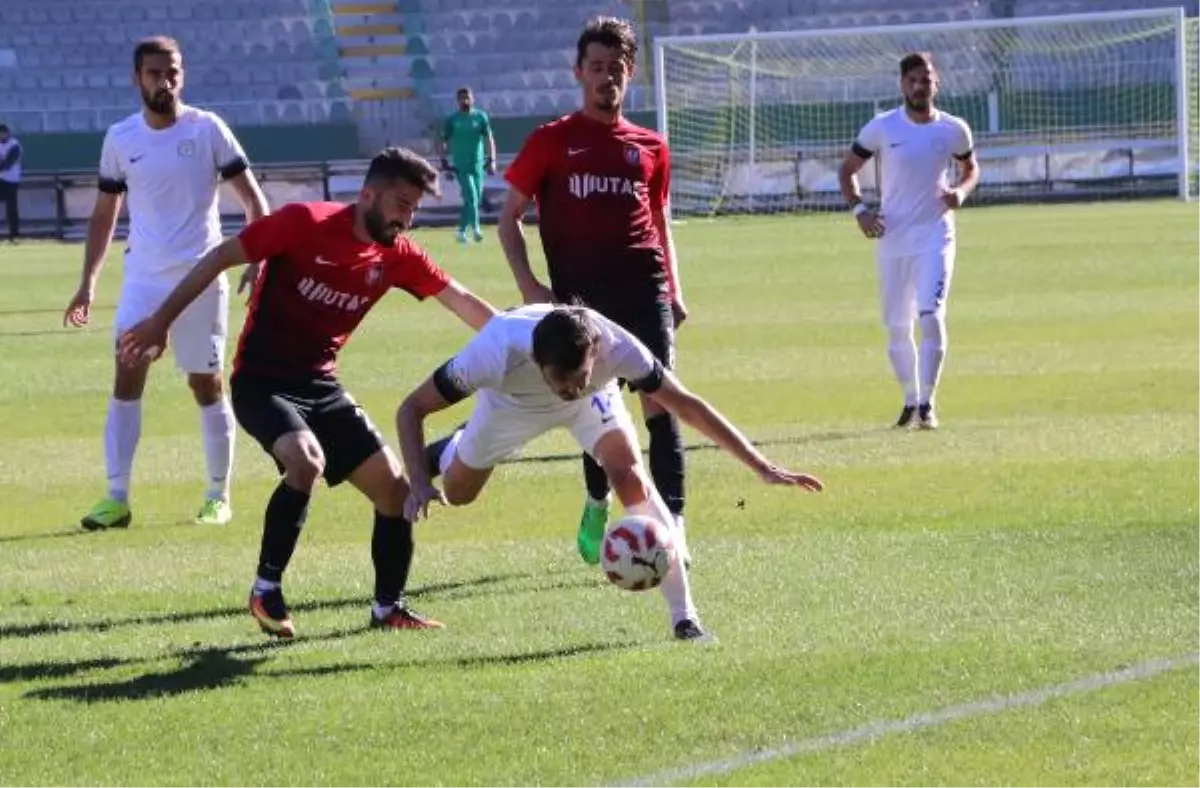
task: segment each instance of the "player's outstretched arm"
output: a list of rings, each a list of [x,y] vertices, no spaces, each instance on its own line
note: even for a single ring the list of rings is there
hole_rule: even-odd
[[[706,401],[687,390],[671,372],[664,372],[661,387],[647,395],[753,470],[765,482],[771,484],[795,485],[809,491],[821,491],[824,486],[820,480],[813,476],[788,470],[772,463],[758,451],[738,429]]]
[[[529,197],[514,188],[510,188],[505,203],[499,215],[497,231],[503,249],[524,303],[552,303],[553,293],[534,276],[528,256],[528,250],[523,231],[523,217],[531,201]]]
[[[436,298],[443,306],[476,331],[480,330],[498,311],[489,303],[476,295],[456,281],[452,279]]]
[[[447,408],[450,404],[440,392],[431,375],[407,397],[397,409],[396,420],[399,446],[410,485],[410,495],[405,504],[404,516],[413,523],[428,516],[429,503],[436,502],[445,503],[444,495],[433,484],[425,459],[425,439],[424,422],[429,415]]]
[[[94,298],[95,289],[115,229],[123,198],[121,193],[99,191],[89,223],[85,247],[83,268],[80,286],[70,302],[64,314],[64,326],[81,327],[89,322],[91,304]]]
[[[122,361],[129,364],[136,364],[147,357],[156,358],[165,346],[168,329],[181,312],[191,303],[225,270],[249,262],[239,237],[234,236],[226,240],[205,254],[172,291],[153,315],[134,326],[121,336],[119,348]]]

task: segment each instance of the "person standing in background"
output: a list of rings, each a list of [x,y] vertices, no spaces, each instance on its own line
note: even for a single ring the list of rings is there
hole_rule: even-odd
[[[459,243],[466,243],[468,229],[476,242],[482,241],[479,212],[482,201],[485,174],[495,174],[496,146],[488,115],[475,107],[471,88],[464,86],[458,90],[456,96],[459,109],[445,118],[441,135],[441,164],[443,171],[454,172],[459,182],[462,200],[457,236]],[[484,144],[486,140],[487,153],[485,158]]]
[[[22,149],[20,143],[12,134],[8,125],[0,124],[0,199],[5,205],[5,216],[10,242],[15,243],[20,236],[19,223],[18,191],[22,175]]]

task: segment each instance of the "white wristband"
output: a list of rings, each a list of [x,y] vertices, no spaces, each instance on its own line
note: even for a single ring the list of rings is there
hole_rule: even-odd
[[[853,206],[852,212],[853,216],[857,218],[869,210],[865,203],[861,202]]]

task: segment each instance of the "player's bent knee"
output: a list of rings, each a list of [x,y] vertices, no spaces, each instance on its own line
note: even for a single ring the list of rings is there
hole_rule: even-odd
[[[475,469],[465,465],[456,456],[451,462],[449,467],[444,475],[443,484],[443,494],[448,504],[455,506],[462,506],[475,502],[491,474],[491,469]]]
[[[190,373],[188,377],[188,383],[198,404],[202,406],[209,406],[219,401],[223,393],[223,381],[220,373],[211,374],[207,373]]]
[[[286,481],[292,487],[302,490],[311,490],[325,471],[325,456],[315,436],[309,432],[292,432],[282,436],[275,442],[273,453],[283,467]]]

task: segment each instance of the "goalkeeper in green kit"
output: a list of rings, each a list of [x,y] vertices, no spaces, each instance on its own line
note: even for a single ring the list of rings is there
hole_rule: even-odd
[[[459,182],[462,204],[457,234],[459,243],[466,243],[468,230],[472,231],[475,242],[482,241],[479,212],[482,200],[485,174],[495,174],[496,151],[494,138],[487,113],[474,108],[474,99],[470,87],[462,87],[457,92],[458,111],[446,116],[441,136],[442,148],[442,170],[454,173]],[[487,144],[487,157],[483,156],[485,139]]]

